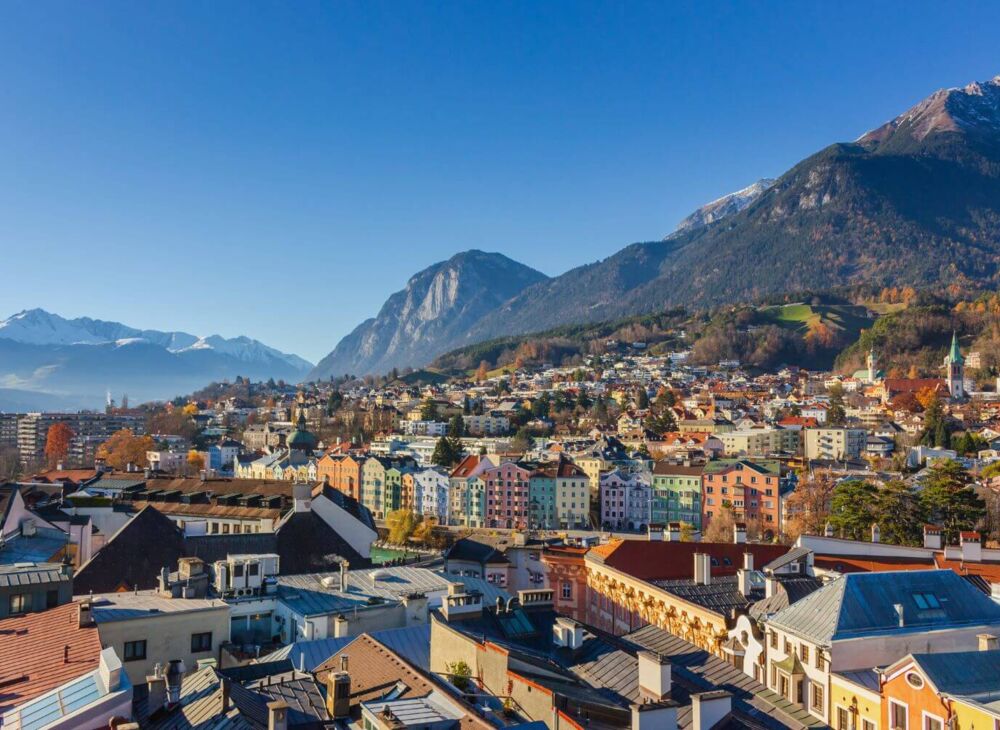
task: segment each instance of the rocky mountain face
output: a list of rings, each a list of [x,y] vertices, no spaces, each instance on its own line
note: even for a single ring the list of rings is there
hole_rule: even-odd
[[[467,333],[484,316],[531,285],[546,279],[544,274],[499,254],[473,250],[458,254],[446,261],[435,264],[413,276],[402,290],[391,295],[376,317],[365,321],[339,342],[333,351],[319,362],[309,375],[312,380],[347,374],[385,373],[396,367],[424,365],[442,352],[468,343]]]
[[[674,231],[668,238],[715,223],[725,217],[743,210],[774,185],[775,180],[770,178],[764,178],[741,190],[728,194],[699,208],[682,220]]]
[[[444,263],[415,276],[405,291],[394,294],[378,317],[359,326],[311,375],[382,372],[393,366],[422,364],[453,347],[567,325],[606,321],[681,305],[692,307],[751,301],[773,293],[827,290],[844,286],[944,286],[955,283],[995,287],[1000,277],[1000,77],[988,81],[940,91],[852,143],[834,144],[812,155],[775,180],[765,179],[696,210],[666,240],[632,244],[602,261],[581,266],[553,278],[525,277],[513,288],[484,272],[480,285],[487,295],[471,313],[454,303],[445,310],[463,313],[440,318],[417,315]],[[434,291],[450,290],[441,282]]]
[[[938,92],[895,119],[851,143],[833,145],[800,162],[744,208],[711,223],[681,231],[664,241],[634,244],[600,262],[580,267],[527,289],[476,325],[469,337],[480,340],[538,330],[569,323],[602,321],[677,305],[695,306],[754,300],[767,294],[857,286],[974,284],[993,288],[1000,275],[1000,77],[991,81]]]
[[[212,380],[231,379],[238,375],[257,379],[276,378],[298,383],[313,365],[296,355],[286,354],[248,337],[225,338],[215,335],[200,337],[186,333],[136,329],[120,323],[83,318],[69,320],[41,309],[22,311],[0,322],[0,410],[11,410],[96,407],[102,404],[109,389],[118,397],[127,392],[133,402],[170,398],[200,388]]]

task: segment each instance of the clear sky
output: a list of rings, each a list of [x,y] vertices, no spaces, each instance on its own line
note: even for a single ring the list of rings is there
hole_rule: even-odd
[[[764,176],[774,176],[829,142],[851,140],[939,88],[1000,75],[1000,3],[843,2],[428,2],[49,2],[9,0],[0,11],[0,318],[27,307],[118,320],[134,326],[253,337],[316,361],[419,269],[467,248],[499,251],[552,275],[607,256],[632,241],[659,239],[694,207]]]

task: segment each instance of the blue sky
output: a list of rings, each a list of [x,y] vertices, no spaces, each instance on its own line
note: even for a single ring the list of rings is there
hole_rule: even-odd
[[[775,175],[832,141],[852,140],[935,90],[1000,74],[1000,3],[781,3],[397,2],[250,3],[6,2],[0,12],[0,317],[36,305],[64,315],[117,319],[133,326],[250,336],[316,361],[419,269],[469,247],[499,251],[552,275],[604,257],[633,241],[661,238],[692,208],[762,177]]]

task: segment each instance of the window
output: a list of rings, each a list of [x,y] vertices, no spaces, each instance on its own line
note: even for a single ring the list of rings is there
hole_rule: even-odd
[[[59,595],[58,590],[49,590],[46,594],[46,608],[48,609],[56,607],[59,605]]]
[[[918,593],[913,594],[913,598],[919,608],[923,610],[932,609],[939,609],[941,605],[938,599],[934,594],[926,593]]]
[[[818,649],[816,655],[815,664],[816,668],[820,670],[825,670],[825,661],[823,655]]]
[[[800,657],[803,662],[807,663],[809,659],[809,646],[803,643],[800,647]]]
[[[896,701],[890,700],[889,712],[890,730],[907,730],[908,719],[907,714],[907,706]]]
[[[13,594],[9,596],[9,614],[20,614],[28,611],[30,604],[30,594]]]
[[[815,711],[823,712],[825,709],[825,693],[824,688],[821,684],[812,683],[812,697],[811,708]]]
[[[201,633],[195,633],[191,635],[191,653],[198,653],[212,650],[212,632],[203,632]]]
[[[248,576],[257,576],[259,573],[259,567],[260,567],[258,563],[252,563],[248,565]]]
[[[862,719],[862,726],[861,730],[877,730],[874,722],[868,719]]]
[[[773,632],[770,635],[770,644],[771,648],[777,649],[778,645],[778,637],[777,633]]]
[[[242,563],[237,563],[233,565],[233,577],[238,578],[242,577],[244,572],[244,567]]]
[[[563,600],[568,600],[572,599],[572,583],[568,581],[563,581],[561,585],[561,592]]]
[[[836,712],[837,721],[836,726],[836,730],[850,730],[849,713],[846,708],[838,706]]]
[[[124,643],[124,661],[144,660],[146,657],[146,640],[138,640],[136,641],[129,641]]]
[[[923,730],[943,730],[943,723],[942,718],[925,713],[923,715]]]

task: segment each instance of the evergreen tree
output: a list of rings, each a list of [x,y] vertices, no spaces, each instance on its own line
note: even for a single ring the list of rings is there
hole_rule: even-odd
[[[421,406],[420,417],[422,421],[437,421],[438,417],[438,413],[436,405],[429,397],[423,401]]]
[[[446,437],[441,436],[438,441],[431,458],[432,463],[437,465],[446,467],[454,465],[457,461],[459,455],[455,450],[453,441]]]
[[[919,498],[907,484],[898,480],[892,480],[878,491],[875,504],[876,520],[879,524],[881,539],[885,542],[898,545],[921,545],[923,537],[924,511]]]
[[[920,493],[920,503],[929,522],[942,525],[945,541],[955,541],[961,531],[974,529],[986,515],[985,502],[970,485],[972,478],[966,469],[953,460],[943,460],[933,465]]]
[[[638,408],[643,410],[649,407],[649,398],[646,389],[643,387],[638,390],[636,402]]]
[[[869,482],[858,480],[848,480],[835,487],[831,501],[831,512],[829,520],[838,535],[846,539],[857,540],[870,540],[870,531],[872,524],[878,521],[879,515],[876,509],[877,488]]]
[[[455,415],[450,419],[448,429],[448,436],[453,439],[459,439],[465,435],[465,426],[463,418],[459,415]]]

